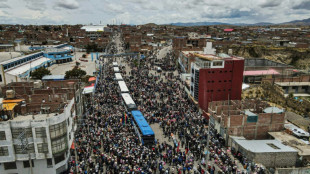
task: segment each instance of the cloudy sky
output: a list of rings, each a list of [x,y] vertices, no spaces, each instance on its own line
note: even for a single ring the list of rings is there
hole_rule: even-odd
[[[277,23],[310,18],[310,0],[151,0],[60,0],[0,0],[0,24],[90,24],[88,23],[98,24],[101,20],[102,24],[122,23],[131,24],[140,24],[151,23],[164,24],[178,22],[213,22],[244,23],[271,22]]]

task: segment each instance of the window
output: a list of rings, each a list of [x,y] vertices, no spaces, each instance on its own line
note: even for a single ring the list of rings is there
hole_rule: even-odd
[[[53,163],[51,158],[48,158],[47,161],[47,168],[52,168],[53,167]]]
[[[21,134],[25,131],[25,133],[24,137],[32,137],[32,132],[31,128],[13,128],[12,130],[11,128],[12,134],[13,139],[18,139]]]
[[[36,137],[39,138],[46,138],[46,128],[45,127],[41,127],[39,128],[35,128]]]
[[[34,144],[32,143],[33,144],[28,144],[27,148],[23,148],[22,145],[14,145],[15,153],[18,154],[28,154],[28,152],[33,153],[34,153]]]
[[[30,164],[28,159],[27,161],[23,161],[23,164],[24,168],[30,168]],[[32,159],[31,161],[32,167],[34,167],[34,163]]]
[[[67,149],[68,147],[67,137],[65,136],[64,136],[56,140],[53,140],[52,143],[52,150],[53,154],[58,153]]]
[[[57,138],[67,133],[67,128],[66,121],[63,122],[55,125],[53,125],[49,127],[50,131],[50,135],[52,139]]]
[[[39,143],[41,144],[37,144],[38,149],[38,153],[48,153],[48,144],[46,143]]]
[[[4,147],[0,147],[0,156],[9,156],[8,147],[6,146],[2,146]]]
[[[222,71],[219,72],[222,73]]]
[[[6,138],[5,131],[0,131],[0,140],[6,140]],[[0,74],[0,76],[1,76],[1,75]]]
[[[76,104],[77,102],[78,104],[80,99],[78,95],[76,98]]]
[[[6,162],[8,163],[4,163],[4,169],[7,170],[13,169],[17,169],[16,162]]]
[[[227,80],[224,80],[224,82],[227,82]]]
[[[54,158],[55,160],[55,164],[57,164],[62,161],[65,160],[65,153],[60,154],[59,156],[55,156]]]
[[[222,66],[223,64],[223,62],[221,61],[214,61],[213,64],[213,66]]]
[[[219,80],[219,84],[220,83],[223,81]]]

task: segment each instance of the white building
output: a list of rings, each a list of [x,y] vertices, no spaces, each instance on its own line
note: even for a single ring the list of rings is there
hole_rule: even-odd
[[[43,67],[47,67],[53,64],[54,60],[44,57],[43,56],[43,52],[39,52],[37,53],[31,54],[24,56],[19,57],[0,62],[0,85],[5,85],[9,83],[14,82],[26,81],[27,77],[28,77],[30,72],[38,68]]]
[[[74,131],[76,130],[76,126],[74,119],[75,114],[74,103],[74,99],[71,99],[64,109],[64,112],[60,114],[45,114],[21,116],[17,116],[12,120],[0,122],[0,174],[9,174],[16,173],[20,174],[27,173],[31,173],[29,158],[32,160],[32,170],[34,174],[57,174],[67,170],[67,162],[70,156],[70,150],[74,137]],[[22,144],[28,144],[27,150],[23,150]]]

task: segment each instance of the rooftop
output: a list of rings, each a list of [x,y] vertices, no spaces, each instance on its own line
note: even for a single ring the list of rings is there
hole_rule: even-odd
[[[22,59],[28,57],[35,55],[42,54],[42,52],[38,52],[36,53],[35,53],[23,56],[11,59],[4,61],[0,63],[2,65],[14,62]]]
[[[299,139],[295,137],[284,132],[269,132],[269,134],[277,140],[282,142],[285,145],[290,146],[296,150],[297,150],[299,155],[302,156],[309,156],[310,154],[310,146],[306,144],[306,143]]]
[[[70,50],[66,49],[52,48],[46,48],[44,52],[44,53],[48,53],[55,52],[53,53],[63,52],[67,52]]]
[[[310,82],[275,82],[277,85],[282,86],[310,86]]]
[[[54,113],[50,113],[52,114],[40,114],[30,115],[22,116],[18,116],[14,118],[14,121],[18,121],[33,120],[43,120],[56,114]]]
[[[244,71],[244,74],[242,75],[247,76],[253,76],[268,75],[279,75],[280,73],[273,69],[268,69],[270,70],[258,70],[248,71]]]
[[[27,63],[20,66],[7,71],[6,72],[6,73],[16,76],[23,74],[30,70],[30,69],[45,63],[46,62],[52,60],[44,57],[41,57],[39,58]]]
[[[247,140],[243,137],[232,137],[234,141],[245,149],[252,152],[257,153],[283,152],[298,152],[298,151],[289,146],[287,146],[281,143],[280,141],[276,140]]]

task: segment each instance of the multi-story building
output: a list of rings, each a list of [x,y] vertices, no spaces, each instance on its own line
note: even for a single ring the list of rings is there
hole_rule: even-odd
[[[50,59],[54,60],[57,64],[60,63],[64,63],[72,61],[72,57],[73,57],[71,54],[71,50],[62,49],[54,48],[46,48],[44,52],[44,57],[50,58]]]
[[[15,83],[7,88],[16,89],[16,96],[9,96],[13,93],[7,93],[7,99],[3,101],[3,108],[0,118],[0,174],[23,173],[39,173],[58,174],[67,170],[68,166],[67,162],[70,156],[70,148],[74,140],[74,132],[77,128],[76,117],[82,113],[80,107],[84,104],[81,100],[81,92],[78,88],[78,84],[74,81],[62,81],[62,84],[55,82],[44,82],[42,87],[37,83]],[[14,114],[9,114],[8,110],[14,110]],[[33,94],[28,96],[28,92]],[[45,86],[49,86],[48,90]],[[22,99],[16,99],[23,97]]]
[[[193,98],[198,102],[199,106],[203,111],[207,112],[208,108],[208,103],[212,101],[231,100],[241,100],[242,83],[244,64],[244,59],[239,57],[230,56],[226,54],[221,54],[215,55],[215,52],[210,45],[205,48],[204,54],[194,54],[195,58],[195,62],[191,62],[191,79],[190,92]]]
[[[19,82],[28,77],[30,72],[38,68],[43,67],[47,67],[53,64],[53,60],[45,57],[43,56],[43,52],[37,52],[39,53],[35,53],[15,58],[1,62],[0,63],[0,85],[5,85],[12,82]]]

